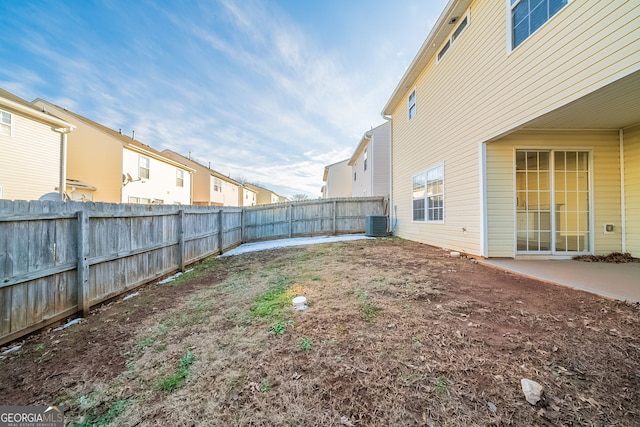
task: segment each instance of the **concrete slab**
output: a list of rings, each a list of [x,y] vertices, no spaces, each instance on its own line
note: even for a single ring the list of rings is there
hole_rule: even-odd
[[[615,263],[587,262],[571,260],[489,260],[480,260],[481,263],[538,279],[590,292],[599,295],[610,298],[632,302],[640,302],[640,263]]]

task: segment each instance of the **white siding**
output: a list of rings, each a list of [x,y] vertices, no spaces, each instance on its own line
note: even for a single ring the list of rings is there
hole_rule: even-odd
[[[12,114],[12,136],[0,135],[0,186],[3,190],[2,195],[3,199],[18,200],[35,200],[44,194],[51,192],[56,192],[60,182],[61,139],[60,134],[53,131],[50,124],[42,124],[3,108],[6,111]]]
[[[386,123],[374,129],[372,137],[372,152],[369,153],[371,166],[373,174],[372,183],[372,196],[379,196],[388,197],[390,194],[390,154],[391,132],[391,121]]]
[[[162,161],[150,155],[144,154],[124,148],[123,153],[123,162],[122,169],[124,174],[129,173],[134,180],[122,188],[122,203],[128,203],[130,197],[146,198],[152,201],[157,200],[161,200],[163,204],[190,204],[191,175],[188,170],[184,170],[184,182],[182,187],[177,186],[176,175],[176,166]],[[139,159],[141,155],[150,159],[149,178],[143,178],[139,180]]]
[[[326,183],[327,190],[326,197],[328,198],[351,197],[352,193],[352,168],[348,165],[349,159],[348,159],[341,162],[328,166],[328,175]]]

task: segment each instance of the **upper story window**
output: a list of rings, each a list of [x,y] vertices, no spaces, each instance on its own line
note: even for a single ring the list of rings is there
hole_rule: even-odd
[[[2,135],[11,136],[12,122],[12,117],[11,113],[5,112],[0,110],[0,135]]]
[[[176,186],[179,187],[184,187],[184,171],[180,169],[176,169]]]
[[[449,49],[455,42],[467,27],[469,23],[469,15],[467,14],[460,22],[452,34],[447,40],[439,52],[437,56],[438,63]]]
[[[149,179],[150,165],[150,159],[147,157],[143,156],[139,156],[139,178],[142,179]]]
[[[363,166],[363,170],[366,171],[367,169],[367,162],[368,158],[367,149],[364,150],[363,159],[364,157]]]
[[[510,0],[510,17],[512,48],[513,50],[552,17],[571,0]]]
[[[416,113],[416,94],[415,89],[414,89],[409,96],[408,101],[408,117],[410,121],[415,115]]]
[[[221,179],[217,178],[214,178],[213,183],[214,183],[214,187],[213,188],[214,192],[221,192],[222,190],[222,183]]]

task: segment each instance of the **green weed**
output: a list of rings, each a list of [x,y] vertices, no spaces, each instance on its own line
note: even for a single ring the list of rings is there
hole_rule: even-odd
[[[298,347],[299,350],[304,351],[310,351],[312,347],[312,341],[310,338],[306,337],[302,337],[299,342]]]
[[[275,335],[283,335],[288,327],[294,324],[292,323],[295,323],[291,320],[287,321],[281,320],[276,323],[270,327],[270,332],[274,334]]]
[[[251,307],[250,312],[252,318],[261,318],[282,319],[283,315],[283,309],[291,304],[290,295],[288,291],[288,287],[284,279],[280,279],[275,286],[258,296]]]
[[[104,414],[100,415],[95,414],[99,408],[94,408],[92,416],[87,416],[80,422],[74,422],[70,424],[70,427],[108,427],[125,409],[129,401],[121,400],[113,403],[109,409]],[[79,400],[84,398],[90,401],[92,399],[82,396]],[[82,410],[82,403],[80,407]]]
[[[363,319],[368,322],[372,321],[377,317],[379,313],[382,309],[371,304],[366,303],[360,305],[360,311]]]
[[[176,371],[162,380],[159,385],[160,390],[169,393],[173,392],[182,386],[185,382],[189,374],[189,369],[195,360],[195,355],[188,351],[180,360]]]
[[[443,377],[438,377],[436,381],[436,394],[442,399],[446,397],[447,397],[448,393],[447,386],[448,385],[447,380]]]
[[[267,380],[266,380],[261,384],[260,389],[260,390],[262,393],[266,393],[271,390],[271,386]]]

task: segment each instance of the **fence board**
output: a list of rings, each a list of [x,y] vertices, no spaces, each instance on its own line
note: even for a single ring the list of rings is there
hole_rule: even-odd
[[[366,215],[384,215],[384,204],[381,198],[319,200],[242,208],[183,206],[152,206],[102,203],[0,201],[0,345],[78,312],[134,288],[180,269],[181,261],[186,265],[244,242],[303,235],[364,232]],[[182,261],[179,243],[180,231],[183,235]],[[86,290],[82,292],[83,277],[86,277]]]

